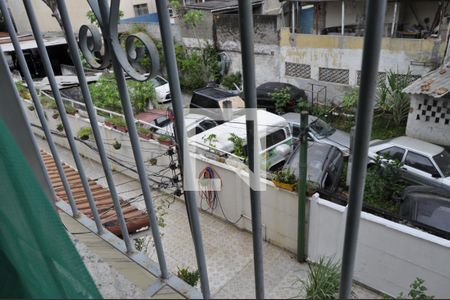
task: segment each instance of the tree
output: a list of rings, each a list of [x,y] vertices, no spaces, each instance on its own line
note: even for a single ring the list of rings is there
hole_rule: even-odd
[[[62,21],[57,5],[56,0],[42,0],[50,9],[52,13],[52,15],[56,20],[62,31],[64,29]]]

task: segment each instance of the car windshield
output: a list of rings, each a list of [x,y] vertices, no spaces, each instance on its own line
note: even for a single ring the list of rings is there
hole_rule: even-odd
[[[311,129],[321,137],[327,137],[333,134],[336,130],[327,123],[324,121],[320,119],[317,119],[311,123],[309,125]]]
[[[449,177],[450,175],[450,153],[445,150],[440,153],[436,155],[433,157],[440,170],[441,170],[445,177]]]
[[[167,83],[165,80],[159,77],[154,77],[156,78],[151,79],[151,81],[155,88],[156,87],[163,85]]]

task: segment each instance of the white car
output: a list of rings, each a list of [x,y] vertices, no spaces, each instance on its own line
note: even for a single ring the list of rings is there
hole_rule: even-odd
[[[202,132],[212,128],[218,125],[217,122],[206,116],[198,114],[187,114],[184,118],[184,124],[186,128],[187,133],[187,137],[191,137]],[[174,125],[175,124],[171,123],[155,131],[159,134],[164,134],[174,136]]]
[[[168,81],[162,77],[158,75],[157,76],[150,80],[154,86],[157,98],[158,103],[163,103],[168,102],[172,100],[171,95],[170,87]]]
[[[402,169],[402,176],[407,180],[415,183],[444,188],[450,191],[450,153],[442,147],[414,138],[403,136],[388,140],[375,142],[369,148],[369,164],[375,160],[377,156],[381,156],[388,155],[390,160],[397,160],[405,164]]]

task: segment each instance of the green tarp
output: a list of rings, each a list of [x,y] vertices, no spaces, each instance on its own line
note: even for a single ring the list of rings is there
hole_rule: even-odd
[[[0,119],[0,298],[102,298],[94,283],[66,232],[63,225],[42,189],[4,123]]]

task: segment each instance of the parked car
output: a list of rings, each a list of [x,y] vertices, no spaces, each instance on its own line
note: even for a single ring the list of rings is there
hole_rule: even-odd
[[[258,110],[257,114],[258,120],[258,127],[259,141],[258,146],[259,152],[262,158],[261,163],[262,168],[268,170],[273,170],[277,168],[281,168],[291,151],[292,137],[291,131],[289,125],[285,119],[279,116],[263,110]],[[246,116],[242,116],[237,118],[196,135],[191,138],[191,141],[195,143],[200,151],[205,151],[209,152],[211,150],[206,141],[208,137],[214,135],[216,139],[210,144],[215,148],[223,152],[222,156],[227,156],[227,153],[236,154],[235,144],[229,140],[234,134],[239,138],[243,139],[243,156],[247,156]]]
[[[406,219],[415,221],[450,233],[450,194],[448,190],[425,186],[410,186],[404,189],[402,197],[402,202],[400,206],[400,215]]]
[[[306,94],[304,90],[300,89],[293,85],[288,83],[278,82],[267,82],[257,87],[257,108],[265,109],[270,112],[276,113],[275,102],[270,94],[278,89],[289,88],[290,94],[291,99],[286,106],[285,111],[288,112],[294,112],[296,107],[297,102],[301,99],[307,100]]]
[[[190,109],[196,109],[189,111],[192,113],[205,115],[219,123],[222,123],[230,120],[237,116],[234,114],[246,107],[245,106],[245,102],[240,97],[230,92],[217,87],[206,87],[194,91],[190,104]],[[226,110],[228,108],[231,110]]]
[[[308,136],[311,140],[316,142],[328,144],[336,147],[340,149],[344,156],[348,156],[350,152],[350,135],[343,131],[334,128],[326,122],[314,116],[309,115],[308,120],[309,127]],[[299,113],[291,113],[293,112],[282,115],[289,123],[291,127],[294,141],[299,140],[300,130],[300,119],[301,117]]]
[[[327,144],[312,142],[308,142],[307,169],[307,180],[317,184],[320,190],[323,190],[333,192],[337,189],[343,168],[343,154],[337,147]],[[282,170],[291,170],[298,179],[299,173],[300,144],[298,145],[286,162]]]
[[[171,95],[170,87],[168,81],[164,78],[158,75],[150,80],[154,86],[158,103],[163,103],[168,102],[172,100]]]
[[[215,127],[219,124],[210,118],[206,116],[197,114],[187,114],[184,118],[185,123],[184,124],[186,128],[187,132],[187,137],[191,137],[202,132]],[[174,123],[170,123],[155,132],[159,134],[164,134],[174,136]]]
[[[377,156],[388,156],[390,160],[397,160],[404,163],[402,170],[402,176],[408,181],[418,184],[422,184],[450,190],[450,153],[442,147],[414,138],[403,136],[392,139],[373,143],[369,148],[369,163],[375,160]]]

